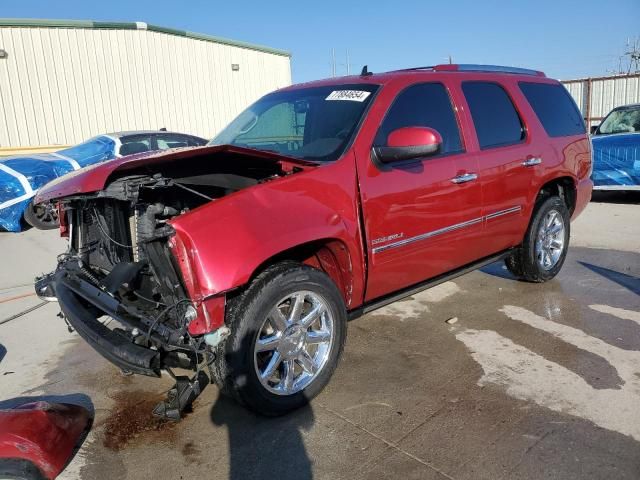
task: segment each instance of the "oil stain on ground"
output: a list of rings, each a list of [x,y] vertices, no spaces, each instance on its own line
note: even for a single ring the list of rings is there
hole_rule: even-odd
[[[103,426],[103,445],[111,450],[118,451],[129,444],[137,443],[144,437],[144,442],[175,442],[177,433],[176,428],[179,423],[153,417],[152,410],[157,404],[164,399],[164,394],[154,394],[147,391],[120,391],[113,394],[114,407],[99,426]]]

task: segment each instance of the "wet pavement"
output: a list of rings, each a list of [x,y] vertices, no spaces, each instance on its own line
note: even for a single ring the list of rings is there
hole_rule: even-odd
[[[286,417],[271,419],[254,416],[208,387],[184,420],[177,424],[152,419],[150,408],[172,384],[171,380],[124,376],[65,329],[52,304],[0,326],[0,340],[7,352],[0,364],[0,398],[63,395],[90,403],[96,414],[94,430],[62,478],[94,479],[133,478],[292,479],[369,479],[392,478],[423,479],[639,479],[640,475],[640,248],[640,225],[627,232],[628,236],[595,241],[613,212],[619,212],[621,222],[640,224],[640,205],[593,204],[593,213],[575,225],[573,245],[566,263],[558,278],[543,285],[515,281],[499,262],[351,322],[344,357],[330,384],[310,406]],[[0,317],[29,305],[30,297],[2,302],[20,294],[20,289],[0,291]],[[32,335],[35,349],[24,342]]]

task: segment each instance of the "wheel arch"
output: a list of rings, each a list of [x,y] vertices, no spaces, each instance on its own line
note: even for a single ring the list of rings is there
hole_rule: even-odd
[[[303,243],[287,249],[269,257],[257,266],[251,275],[250,282],[266,269],[275,264],[287,261],[292,261],[308,265],[326,273],[336,285],[341,294],[348,309],[353,308],[356,302],[354,297],[355,281],[353,258],[347,246],[342,240],[335,238],[324,238]]]
[[[535,203],[537,205],[542,201],[552,196],[559,196],[565,203],[572,216],[576,206],[577,198],[577,188],[575,179],[570,176],[562,176],[550,180],[543,184],[539,189]]]

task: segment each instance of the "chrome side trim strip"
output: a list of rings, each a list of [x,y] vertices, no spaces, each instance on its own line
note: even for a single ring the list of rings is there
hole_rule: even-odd
[[[617,191],[632,190],[636,190],[634,191],[640,190],[640,185],[603,185],[601,186],[595,186],[594,185],[593,190],[605,191]]]
[[[481,223],[483,219],[482,216],[474,219],[449,226],[433,231],[422,234],[399,241],[378,247],[371,249],[374,254],[382,252],[386,250],[403,246],[419,241],[434,237],[435,236],[450,232],[476,224]]]
[[[511,208],[495,212],[485,216],[485,219],[488,220],[505,215],[518,212],[522,210],[522,206],[517,206]]]
[[[485,220],[489,220],[500,216],[518,212],[522,210],[522,206],[511,207],[511,208],[495,212],[485,216],[476,218],[429,232],[377,247],[372,248],[372,253],[375,254],[383,252],[390,249],[406,246],[415,242],[424,240],[480,223]]]

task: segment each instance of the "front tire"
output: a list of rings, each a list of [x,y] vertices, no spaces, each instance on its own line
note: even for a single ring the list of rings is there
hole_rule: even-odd
[[[54,205],[48,203],[35,205],[32,200],[27,206],[24,212],[24,220],[33,227],[42,230],[47,230],[59,228],[59,222],[57,210]]]
[[[325,273],[311,267],[291,262],[285,262],[271,267],[258,275],[246,290],[228,302],[226,322],[231,331],[230,336],[217,348],[216,359],[212,367],[213,378],[222,391],[257,413],[269,416],[281,415],[305,405],[323,389],[334,372],[342,352],[346,336],[347,313],[342,296],[333,282]]]
[[[565,203],[561,198],[554,196],[547,199],[538,204],[531,221],[523,242],[505,261],[508,270],[521,280],[538,283],[545,282],[555,277],[561,269],[566,257],[570,236],[570,213]]]

